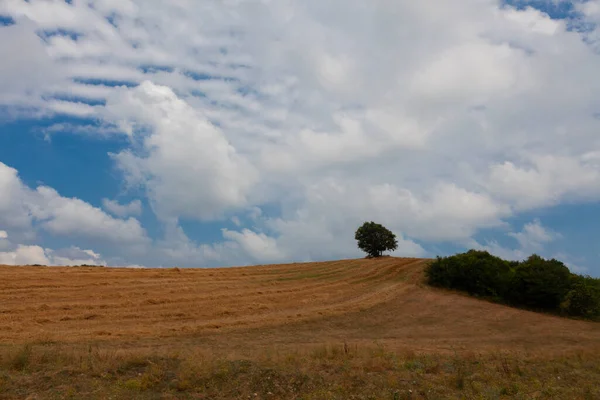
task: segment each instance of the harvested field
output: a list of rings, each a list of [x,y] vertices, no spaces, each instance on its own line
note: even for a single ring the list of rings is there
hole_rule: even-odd
[[[0,267],[0,343],[9,344],[39,342],[80,342],[99,341],[142,346],[168,345],[173,338],[177,344],[183,341],[206,342],[217,348],[281,345],[318,344],[348,341],[357,343],[377,341],[393,348],[409,348],[414,351],[481,351],[502,349],[540,351],[545,354],[600,347],[600,324],[566,319],[505,307],[422,285],[422,273],[425,260],[413,259],[383,258],[378,260],[359,259],[330,262],[221,269],[149,269]]]
[[[223,269],[147,269],[12,267],[0,267],[0,399],[61,399],[65,398],[116,399],[233,399],[488,399],[515,398],[528,399],[600,399],[600,324],[519,310],[426,286],[423,282],[423,268],[428,260],[386,258]]]

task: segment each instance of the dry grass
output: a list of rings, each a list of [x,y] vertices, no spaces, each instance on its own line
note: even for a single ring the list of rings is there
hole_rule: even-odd
[[[263,349],[249,358],[238,354],[218,355],[210,351],[195,349],[182,354],[158,352],[101,350],[94,346],[86,348],[52,345],[21,346],[2,349],[0,360],[0,399],[310,399],[573,399],[600,399],[600,365],[596,357],[583,352],[550,360],[504,352],[484,354],[465,353],[458,355],[422,354],[389,352],[382,346],[360,347],[349,344],[324,345],[292,351],[275,348]]]
[[[595,383],[600,381],[600,325],[518,310],[423,286],[421,273],[426,260],[388,258],[380,259],[203,270],[177,269],[156,270],[85,268],[0,267],[0,399],[24,398],[35,393],[38,398],[237,398],[368,399],[515,398],[600,399]]]

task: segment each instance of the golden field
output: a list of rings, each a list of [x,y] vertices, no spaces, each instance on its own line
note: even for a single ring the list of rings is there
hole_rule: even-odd
[[[519,310],[426,286],[423,282],[423,270],[428,260],[385,257],[380,259],[345,260],[329,262],[214,269],[129,269],[86,267],[0,267],[0,399],[85,398],[273,398],[289,399],[513,398],[600,399],[600,324]]]

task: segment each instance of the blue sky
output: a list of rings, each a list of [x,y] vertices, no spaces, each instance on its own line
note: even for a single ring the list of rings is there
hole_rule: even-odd
[[[73,1],[9,0],[0,4],[0,50],[8,59],[0,67],[0,264],[83,264],[205,267],[360,257],[352,236],[358,224],[374,219],[391,228],[401,239],[396,255],[432,257],[479,247],[513,260],[535,253],[561,259],[576,271],[600,277],[600,253],[596,247],[600,209],[600,83],[596,77],[600,66],[600,1],[461,1],[453,3],[375,2],[241,2],[237,5],[201,1],[193,8],[161,1]]]

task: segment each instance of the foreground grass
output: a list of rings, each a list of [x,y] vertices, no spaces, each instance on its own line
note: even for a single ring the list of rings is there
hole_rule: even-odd
[[[579,353],[552,359],[529,355],[501,354],[422,355],[393,353],[376,346],[368,348],[342,344],[316,347],[293,351],[273,350],[245,357],[230,355],[221,356],[200,350],[186,350],[185,354],[165,354],[102,349],[96,347],[76,348],[54,344],[43,344],[0,348],[0,399],[302,399],[600,399],[600,360],[596,354]]]

